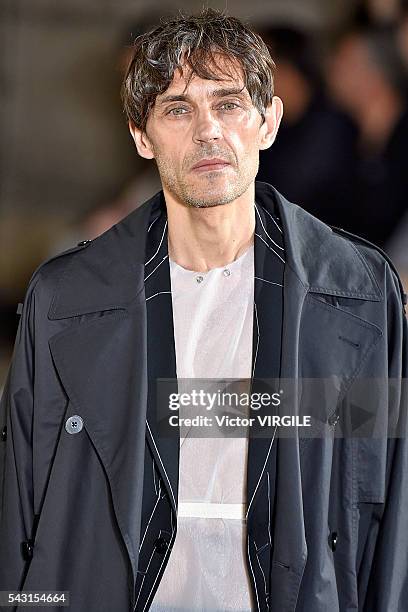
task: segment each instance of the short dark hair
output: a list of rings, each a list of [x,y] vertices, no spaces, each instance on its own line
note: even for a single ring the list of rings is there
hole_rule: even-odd
[[[226,65],[232,68],[234,62],[238,61],[243,73],[244,84],[248,91],[252,101],[264,120],[266,107],[271,103],[274,93],[274,72],[276,67],[267,46],[260,36],[236,17],[227,16],[224,12],[205,7],[199,14],[186,16],[180,13],[175,17],[169,17],[161,20],[159,25],[136,38],[133,44],[131,57],[122,84],[121,95],[127,119],[132,121],[136,127],[144,131],[149,114],[157,96],[165,91],[169,86],[176,70],[184,60],[190,69],[187,85],[194,74],[203,79],[222,80],[222,75],[232,77],[231,73],[217,64],[214,54],[219,54],[226,60]]]

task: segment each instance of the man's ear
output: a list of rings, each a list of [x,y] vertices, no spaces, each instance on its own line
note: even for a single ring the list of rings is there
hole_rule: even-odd
[[[260,141],[259,148],[262,150],[269,148],[275,140],[283,114],[283,101],[277,96],[273,96],[271,104],[266,108],[265,115],[265,120],[260,129]]]
[[[137,149],[138,154],[142,157],[148,159],[153,159],[154,157],[153,148],[149,140],[145,131],[143,132],[138,128],[135,125],[130,119],[128,123],[129,130],[134,141]]]

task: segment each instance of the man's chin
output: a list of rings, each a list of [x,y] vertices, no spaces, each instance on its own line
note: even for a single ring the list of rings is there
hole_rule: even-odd
[[[225,193],[221,193],[215,196],[209,197],[208,198],[208,194],[198,194],[190,195],[184,198],[185,204],[192,207],[199,208],[207,208],[224,205],[230,203],[236,198],[230,194]]]
[[[206,202],[200,202],[194,201],[196,202],[186,202],[187,205],[191,207],[198,208],[212,208],[217,206],[221,206],[225,204],[227,204],[230,202],[219,202],[221,201],[213,202],[204,201]]]
[[[230,184],[216,186],[207,184],[202,186],[195,186],[190,189],[185,190],[184,196],[184,200],[187,205],[199,208],[207,208],[227,204],[233,201],[237,198],[237,190]]]

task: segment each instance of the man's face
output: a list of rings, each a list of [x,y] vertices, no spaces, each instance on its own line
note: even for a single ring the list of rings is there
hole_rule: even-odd
[[[185,69],[177,71],[168,89],[157,98],[147,121],[142,147],[133,133],[140,155],[155,158],[163,185],[179,202],[196,207],[208,207],[229,203],[243,194],[253,182],[258,170],[260,148],[267,148],[272,142],[265,144],[265,134],[274,138],[269,132],[271,125],[271,118],[261,127],[262,117],[254,106],[247,90],[244,86],[241,71],[238,66],[233,78],[226,78],[221,81],[204,80],[194,75],[185,90],[188,75]],[[280,118],[273,123],[277,130]],[[203,163],[209,160],[207,165],[196,166]]]

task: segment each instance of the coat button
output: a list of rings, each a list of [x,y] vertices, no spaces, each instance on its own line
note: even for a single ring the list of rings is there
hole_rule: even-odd
[[[66,431],[70,434],[74,434],[78,433],[82,430],[83,426],[83,421],[81,417],[77,415],[73,415],[66,420],[65,427]]]
[[[21,550],[23,557],[26,561],[31,559],[33,555],[33,541],[31,540],[26,540],[21,543]]]
[[[155,544],[155,549],[158,553],[163,554],[165,554],[168,548],[169,543],[168,542],[163,536],[159,536],[156,541]]]
[[[330,427],[334,427],[337,423],[340,417],[340,415],[336,412],[330,416],[327,420],[327,424],[328,423]]]
[[[1,435],[1,439],[3,442],[6,441],[7,437],[7,426],[5,425],[2,430]]]
[[[338,541],[338,536],[337,532],[332,532],[329,537],[329,543],[332,550],[334,552],[336,548]]]

